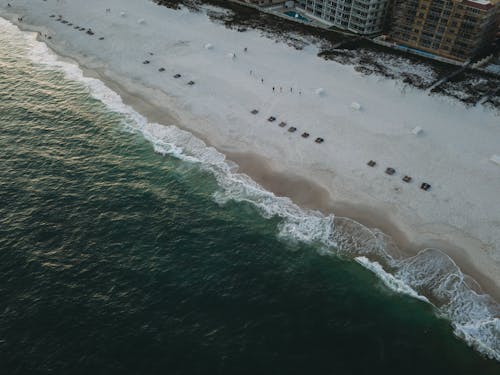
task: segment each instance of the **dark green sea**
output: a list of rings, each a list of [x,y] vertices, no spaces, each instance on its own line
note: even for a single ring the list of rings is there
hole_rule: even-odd
[[[454,334],[453,322],[434,306],[390,288],[377,275],[351,259],[326,250],[319,235],[307,242],[297,227],[286,215],[262,209],[274,198],[270,195],[257,202],[237,197],[226,181],[197,158],[180,157],[175,145],[154,140],[159,127],[138,126],[138,117],[126,115],[96,99],[95,91],[66,71],[36,63],[36,54],[44,52],[31,37],[2,22],[0,31],[0,374],[331,374],[500,374],[500,363],[480,353]]]

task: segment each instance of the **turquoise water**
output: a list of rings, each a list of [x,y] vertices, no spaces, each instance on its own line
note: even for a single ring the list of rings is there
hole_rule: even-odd
[[[20,36],[1,33],[0,38],[0,276],[0,368],[4,374],[307,374],[499,374],[500,363],[487,359],[456,337],[448,320],[439,318],[431,304],[391,291],[376,275],[352,261],[327,254],[317,242],[305,243],[287,237],[287,221],[278,215],[265,215],[253,202],[221,198],[223,181],[202,165],[157,152],[161,145],[148,142],[131,117],[113,111],[92,96],[88,86],[68,79],[62,72],[33,64],[27,57],[29,41]]]
[[[305,17],[294,11],[288,11],[283,14],[285,14],[294,19],[297,19],[306,22],[310,22],[310,20]]]

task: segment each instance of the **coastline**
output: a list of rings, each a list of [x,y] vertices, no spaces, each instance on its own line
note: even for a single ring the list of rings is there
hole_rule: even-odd
[[[251,142],[229,142],[232,134],[219,134],[217,130],[203,131],[206,122],[213,119],[200,117],[199,112],[189,113],[185,110],[177,110],[174,101],[178,100],[157,87],[150,87],[143,82],[136,82],[94,62],[89,66],[87,60],[75,53],[71,53],[55,43],[43,40],[57,55],[78,65],[87,77],[99,79],[109,88],[121,96],[124,103],[143,115],[151,122],[167,125],[172,124],[186,130],[216,149],[239,166],[239,171],[248,175],[260,185],[279,196],[287,196],[300,206],[309,209],[317,210],[325,214],[333,213],[338,217],[348,217],[369,228],[378,228],[391,237],[406,256],[413,256],[419,251],[429,247],[438,247],[451,257],[465,273],[473,277],[490,296],[500,302],[500,277],[495,271],[498,264],[488,264],[488,258],[475,256],[474,249],[481,246],[481,242],[470,235],[461,233],[459,228],[452,229],[444,227],[430,229],[423,223],[415,225],[415,217],[409,217],[397,209],[397,203],[378,200],[362,191],[357,191],[351,180],[342,180],[342,175],[337,176],[335,169],[324,170],[314,166],[310,169],[302,169],[303,165],[293,166],[294,160],[286,164],[281,164],[271,156],[259,152],[268,145],[256,150],[250,149]],[[24,25],[16,25],[26,31],[40,31],[35,27]]]
[[[98,79],[121,97],[124,103],[143,115],[151,122],[163,124],[173,124],[188,131],[208,145],[213,147],[239,166],[240,171],[248,175],[263,187],[279,196],[287,196],[300,206],[327,214],[333,213],[336,217],[346,217],[352,219],[369,228],[378,228],[391,237],[406,256],[412,256],[426,248],[437,247],[452,257],[464,272],[477,280],[485,292],[500,302],[500,288],[498,281],[494,280],[476,263],[470,258],[465,245],[468,240],[476,245],[481,243],[468,238],[442,240],[438,238],[430,238],[420,233],[401,217],[395,218],[390,214],[391,207],[385,204],[378,204],[373,200],[369,202],[361,196],[358,202],[335,199],[334,193],[325,186],[322,181],[307,174],[300,175],[279,168],[263,155],[247,150],[241,152],[238,148],[223,144],[214,134],[203,133],[189,124],[191,119],[184,118],[166,108],[162,103],[170,100],[169,96],[160,90],[140,84],[135,84],[124,77],[120,77],[109,69],[87,66],[85,58],[69,52],[51,41],[44,40],[38,36],[39,41],[46,43],[48,47],[62,59],[79,65],[85,76]],[[42,32],[40,28],[17,23],[18,27],[25,31]]]
[[[141,87],[142,92],[134,91],[123,86],[118,79],[109,77],[104,70],[97,68],[89,68],[49,43],[47,44],[53,52],[62,59],[79,66],[86,77],[98,79],[119,95],[125,104],[147,118],[149,122],[163,124],[174,124],[180,128],[187,130],[210,147],[213,147],[226,156],[228,160],[238,165],[238,171],[247,175],[264,188],[281,197],[288,197],[296,204],[303,208],[318,211],[326,215],[332,214],[340,218],[345,217],[353,220],[370,229],[375,228],[380,230],[391,238],[405,257],[410,257],[427,248],[436,248],[442,250],[452,258],[464,273],[470,276],[479,283],[483,291],[493,297],[496,301],[500,301],[500,288],[496,287],[495,282],[472,262],[469,255],[460,243],[435,239],[419,238],[419,234],[412,230],[408,226],[404,227],[387,217],[384,207],[371,206],[367,204],[342,201],[337,201],[332,197],[330,192],[311,178],[280,171],[272,166],[272,163],[263,156],[249,152],[238,152],[211,141],[210,137],[197,131],[184,124],[175,113],[170,112],[164,107],[154,103],[155,91],[152,87]]]

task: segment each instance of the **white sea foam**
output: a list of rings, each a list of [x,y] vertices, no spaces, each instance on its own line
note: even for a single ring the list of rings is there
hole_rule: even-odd
[[[471,284],[452,259],[441,251],[437,249],[425,249],[413,257],[398,261],[394,261],[395,276],[420,294],[424,294],[438,307],[441,314],[452,321],[455,333],[477,349],[492,358],[500,361],[500,305],[488,295],[475,291],[476,286]]]
[[[293,203],[289,198],[276,196],[262,187],[246,175],[235,171],[234,166],[226,161],[225,156],[211,147],[207,147],[205,143],[191,134],[174,126],[166,126],[145,122],[141,128],[142,133],[153,143],[156,151],[165,154],[170,154],[186,161],[199,163],[201,168],[212,172],[215,177],[220,188],[214,195],[215,201],[222,205],[230,200],[241,202],[248,202],[256,206],[264,217],[269,218],[276,216],[284,219],[280,226],[280,236],[307,243],[315,242],[329,246],[336,245],[332,242],[333,220],[333,215],[325,216],[316,211],[304,210]]]
[[[139,131],[153,144],[156,152],[171,155],[188,162],[198,163],[200,167],[213,173],[220,188],[213,196],[220,205],[230,200],[252,203],[267,218],[277,216],[283,219],[279,229],[281,237],[303,242],[320,244],[320,252],[327,254],[333,253],[352,258],[365,267],[376,273],[387,287],[398,292],[433,303],[441,314],[451,320],[456,334],[478,350],[490,357],[500,361],[500,306],[489,296],[476,291],[457,266],[447,255],[438,250],[427,249],[410,258],[405,259],[399,258],[394,248],[380,232],[374,231],[350,219],[336,218],[332,215],[325,216],[316,211],[301,209],[288,198],[278,197],[263,188],[246,175],[237,172],[233,164],[226,161],[225,156],[192,135],[172,125],[168,126],[148,122],[146,118],[123,103],[119,95],[106,87],[104,83],[96,79],[85,77],[78,65],[60,60],[44,43],[36,41],[35,33],[21,33],[14,25],[0,18],[0,32],[27,36],[25,40],[30,46],[28,56],[33,62],[63,72],[68,79],[84,83],[93,97],[103,102],[112,111],[123,114],[134,131]]]
[[[376,274],[388,288],[399,293],[408,295],[426,302],[430,302],[427,298],[419,294],[409,286],[401,280],[397,278],[393,275],[385,271],[379,263],[375,261],[371,261],[367,258],[363,256],[353,258],[357,261],[357,262]]]

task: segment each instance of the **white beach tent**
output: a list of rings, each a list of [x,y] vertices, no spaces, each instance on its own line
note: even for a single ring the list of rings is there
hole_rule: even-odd
[[[204,48],[209,50],[213,49],[213,45],[209,43],[208,43],[206,44],[205,44]]]
[[[126,17],[126,12],[120,12],[120,16],[122,17]]]
[[[491,156],[490,161],[493,163],[498,165],[499,167],[500,165],[500,155],[497,155],[495,154]]]
[[[145,24],[145,20],[141,18],[141,20],[140,18],[137,22],[140,24]]]
[[[358,111],[361,110],[361,105],[357,102],[352,102],[351,105],[351,109]]]
[[[413,133],[411,134],[418,135],[420,134],[423,133],[423,129],[421,127],[417,126],[414,128],[413,128],[411,132]]]
[[[316,94],[320,96],[323,96],[325,94],[325,90],[323,88],[319,88],[315,90]]]

